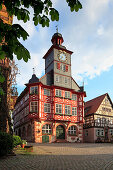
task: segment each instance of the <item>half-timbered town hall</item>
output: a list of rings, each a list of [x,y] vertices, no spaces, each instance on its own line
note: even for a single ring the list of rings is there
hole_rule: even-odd
[[[23,92],[19,96],[15,105],[15,110],[13,114],[14,124],[14,128],[15,134],[20,136],[24,139],[29,141],[41,143],[44,142],[83,142],[83,126],[84,106],[84,102],[85,93],[83,87],[79,87],[71,75],[71,59],[72,51],[66,49],[66,47],[62,45],[63,41],[63,36],[59,33],[55,33],[51,39],[52,45],[45,55],[42,57],[45,61],[45,75],[39,79],[33,73],[32,77],[26,85],[26,87]]]

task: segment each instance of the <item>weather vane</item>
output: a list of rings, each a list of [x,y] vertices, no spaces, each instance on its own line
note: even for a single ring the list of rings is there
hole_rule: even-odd
[[[56,25],[56,31],[58,34],[58,25]]]
[[[33,68],[33,74],[35,74],[35,68]]]

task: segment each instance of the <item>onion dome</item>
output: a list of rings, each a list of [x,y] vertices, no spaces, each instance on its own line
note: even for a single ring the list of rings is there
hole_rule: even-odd
[[[61,45],[64,41],[62,36],[63,35],[59,33],[55,33],[52,37],[51,42],[52,40],[53,45]]]

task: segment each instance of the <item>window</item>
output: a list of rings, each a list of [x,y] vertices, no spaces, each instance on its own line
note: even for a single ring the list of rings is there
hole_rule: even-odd
[[[69,126],[68,133],[71,135],[76,135],[76,127],[75,126],[71,126],[70,128]]]
[[[65,114],[71,115],[70,114],[70,105],[65,105]]]
[[[36,86],[32,87],[30,87],[30,94],[38,94],[38,87]]]
[[[100,136],[100,130],[98,130],[100,129],[96,130],[96,136]]]
[[[100,136],[104,136],[104,130],[100,130]]]
[[[65,84],[69,83],[68,82],[68,78],[66,76],[65,78]]]
[[[59,77],[60,76],[56,75],[56,82],[59,82]]]
[[[55,90],[55,95],[61,97],[62,95],[62,91],[58,89]]]
[[[96,136],[104,136],[104,130],[102,129],[97,129],[96,132]]]
[[[49,96],[50,96],[50,89],[48,89],[44,88],[44,95]]]
[[[58,113],[62,114],[62,105],[60,104],[56,104],[56,113]]]
[[[73,116],[77,116],[77,108],[76,107],[72,107],[72,114]]]
[[[30,108],[30,112],[37,112],[38,110],[38,103],[36,102],[31,102]]]
[[[63,70],[65,73],[66,69],[66,66],[64,64],[63,66]]]
[[[50,103],[44,103],[44,112],[46,113],[50,113]]]
[[[49,124],[45,124],[44,126],[43,124],[42,130],[42,134],[51,134],[51,126]]]
[[[65,98],[70,98],[70,92],[69,91],[65,91]]]
[[[77,95],[76,94],[72,94],[72,100],[77,100]]]
[[[88,130],[85,130],[85,136],[88,136]]]
[[[109,129],[110,134],[112,137],[113,133],[113,129]]]

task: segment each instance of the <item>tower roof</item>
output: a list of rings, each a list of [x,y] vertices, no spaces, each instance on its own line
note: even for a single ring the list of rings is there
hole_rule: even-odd
[[[61,34],[57,32],[58,33],[55,33],[52,37],[51,42],[52,40],[53,45],[61,45],[64,41],[62,35],[63,34]]]
[[[31,80],[30,78],[29,83],[34,83],[39,82],[39,79],[35,76],[37,75],[33,74]]]

